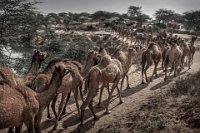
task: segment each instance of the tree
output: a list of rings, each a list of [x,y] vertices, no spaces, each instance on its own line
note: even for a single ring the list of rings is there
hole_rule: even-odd
[[[133,6],[129,6],[128,10],[127,15],[131,17],[136,17],[142,14],[141,7]]]
[[[1,61],[0,63],[5,65],[8,66],[13,67],[14,65],[18,65],[18,67],[23,68],[24,64],[17,64],[16,61],[18,58],[21,62],[22,60],[22,56],[20,55],[25,55],[26,53],[30,55],[30,50],[33,50],[33,46],[31,46],[31,40],[36,31],[37,28],[36,23],[36,18],[35,20],[36,15],[34,11],[36,8],[33,6],[38,3],[37,1],[31,2],[27,0],[1,0],[0,3],[0,50],[4,58],[0,60]],[[21,56],[16,57],[17,54]]]
[[[142,26],[143,23],[150,19],[150,16],[145,14],[140,14],[142,15],[139,15],[135,18],[138,22],[140,27],[141,26]]]
[[[160,22],[164,23],[170,20],[170,18],[174,15],[174,11],[173,10],[163,9],[158,9],[160,10],[156,10],[155,14],[154,14],[159,23],[162,23]]]
[[[120,14],[113,12],[99,11],[98,11],[94,13],[93,12],[92,16],[94,20],[102,20],[109,19],[113,17],[120,17]]]
[[[200,31],[200,10],[196,10],[198,11],[190,11],[183,13],[184,15],[183,16],[185,19],[185,25],[188,29],[192,29],[198,31]]]

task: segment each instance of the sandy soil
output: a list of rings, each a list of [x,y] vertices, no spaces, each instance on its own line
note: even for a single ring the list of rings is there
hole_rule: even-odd
[[[95,110],[95,111],[100,118],[99,120],[95,121],[88,107],[85,113],[84,124],[83,132],[91,133],[95,133],[96,132],[101,128],[102,128],[111,123],[115,122],[125,114],[132,112],[134,112],[135,109],[139,108],[142,103],[146,102],[148,97],[152,95],[156,92],[158,91],[162,91],[164,90],[160,88],[164,88],[168,86],[181,76],[187,76],[188,74],[192,74],[197,72],[200,68],[199,66],[200,64],[199,57],[200,59],[200,54],[199,52],[195,54],[194,63],[192,66],[192,69],[188,70],[186,68],[175,78],[166,82],[164,82],[164,74],[162,70],[161,69],[161,65],[158,66],[158,78],[154,79],[152,83],[146,84],[141,84],[141,73],[140,68],[137,67],[133,65],[130,70],[129,73],[129,80],[131,89],[125,89],[125,85],[123,91],[123,97],[124,103],[119,105],[119,99],[117,95],[117,91],[115,91],[113,95],[114,95],[113,99],[111,101],[109,108],[111,109],[112,113],[108,115],[106,114],[105,113],[105,106],[106,100],[108,96],[106,89],[103,94],[102,107],[103,108],[95,108]],[[52,131],[52,130],[54,123],[52,120],[48,120],[47,118],[46,111],[44,113],[42,121],[42,132],[46,133],[50,132],[57,133],[66,133],[64,132],[74,133],[78,132],[78,126],[80,123],[79,117],[75,105],[73,96],[72,95],[69,103],[67,107],[67,113],[59,123],[58,130],[56,130]],[[152,66],[148,71],[148,76],[152,75],[153,68]],[[98,101],[99,96],[98,95],[95,99],[95,107]],[[0,133],[6,133],[7,130],[1,130]],[[26,128],[24,126],[23,128],[24,132],[26,132]],[[81,101],[79,101],[80,103],[81,105]],[[58,107],[58,102],[57,105]]]

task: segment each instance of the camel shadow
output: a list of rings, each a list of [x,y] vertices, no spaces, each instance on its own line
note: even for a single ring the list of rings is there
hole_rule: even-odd
[[[136,86],[129,89],[125,89],[122,94],[122,97],[127,97],[140,91],[148,86],[147,82],[146,84],[139,84]]]
[[[78,114],[77,114],[70,116],[70,117],[63,121],[63,123],[62,127],[66,129],[67,128],[75,125],[79,123],[80,123],[80,118]],[[94,117],[93,116],[90,110],[88,109],[86,109],[84,115],[83,121],[84,119],[84,121],[90,118],[90,117]],[[103,108],[98,108],[100,109],[95,109],[95,113],[101,112],[101,111],[105,109]],[[92,120],[94,121],[93,118]]]
[[[97,120],[92,119],[90,120],[85,123],[84,123],[83,127],[81,127],[79,126],[72,131],[68,132],[71,133],[84,133],[88,131],[93,127],[94,127],[95,124]]]
[[[164,81],[160,82],[154,86],[149,89],[151,90],[155,90],[160,88],[168,84],[174,80],[170,78],[171,79],[169,79],[166,81],[162,80]]]
[[[160,82],[154,86],[149,89],[151,90],[155,90],[160,88],[168,84],[173,81],[173,79],[178,77],[179,76],[183,75],[189,70],[184,70],[186,71],[181,71],[180,74],[179,72],[175,78],[173,75],[168,76],[168,80],[166,81],[164,81],[164,78],[162,82]]]

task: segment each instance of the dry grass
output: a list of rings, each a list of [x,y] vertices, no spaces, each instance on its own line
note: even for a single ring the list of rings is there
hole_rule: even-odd
[[[149,97],[147,102],[141,105],[139,109],[127,114],[115,123],[110,124],[106,127],[99,130],[99,133],[121,133],[126,132],[151,133],[156,132],[154,133],[161,132],[165,133],[172,132],[200,132],[200,71],[194,75],[190,76],[181,79],[176,81],[174,87],[169,88],[167,92],[163,93],[160,92],[155,94],[154,96]]]

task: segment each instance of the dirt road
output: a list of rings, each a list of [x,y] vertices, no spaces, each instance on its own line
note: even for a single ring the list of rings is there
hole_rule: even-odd
[[[102,128],[111,123],[115,122],[126,113],[134,112],[135,109],[139,108],[141,104],[145,102],[149,96],[153,95],[155,92],[160,91],[164,91],[164,87],[165,88],[171,84],[177,79],[181,76],[186,76],[190,74],[196,73],[200,68],[200,62],[199,57],[200,59],[200,54],[198,51],[195,55],[194,60],[194,64],[192,65],[192,69],[189,70],[188,71],[186,67],[181,73],[181,74],[169,81],[165,82],[164,81],[164,74],[161,69],[161,67],[159,64],[158,68],[158,78],[154,79],[152,83],[146,84],[141,85],[141,73],[140,69],[135,69],[139,67],[137,67],[133,65],[130,71],[129,72],[130,78],[129,78],[131,85],[130,84],[131,89],[123,89],[123,97],[124,103],[119,105],[119,100],[117,96],[117,91],[114,92],[114,96],[112,101],[109,107],[111,109],[112,113],[108,115],[105,114],[105,106],[106,100],[108,96],[106,90],[104,91],[103,96],[102,104],[103,108],[95,108],[95,112],[96,111],[98,116],[100,116],[100,120],[94,121],[92,115],[88,108],[87,109],[85,113],[84,124],[84,126],[83,131],[89,133],[93,133],[97,132],[100,128]],[[47,120],[46,110],[43,116],[42,123],[42,132],[47,133],[47,132],[60,133],[66,133],[64,132],[74,133],[78,132],[78,128],[77,128],[80,123],[79,117],[76,108],[73,97],[72,95],[68,106],[67,107],[67,113],[59,123],[58,130],[56,130],[52,131],[52,130],[54,123],[52,120]],[[151,67],[148,71],[148,72],[149,77],[152,73],[153,67]],[[99,97],[98,95],[95,99],[95,105],[96,105]],[[6,130],[1,130],[0,133],[5,133],[8,131]],[[25,133],[26,128],[24,127],[23,128]],[[81,105],[81,100],[80,103]]]

